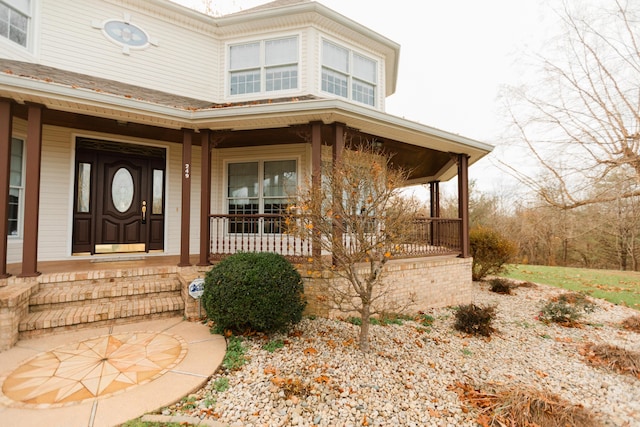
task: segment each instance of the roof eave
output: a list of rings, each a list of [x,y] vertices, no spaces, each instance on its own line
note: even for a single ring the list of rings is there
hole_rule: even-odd
[[[87,107],[93,110],[99,110],[102,117],[172,128],[249,129],[260,127],[282,127],[282,116],[287,116],[287,125],[306,123],[319,120],[326,123],[341,122],[363,131],[406,142],[413,145],[445,151],[468,154],[470,165],[493,150],[491,145],[366,107],[338,99],[326,99],[193,110],[157,104],[142,100],[87,89],[71,87],[25,77],[0,73],[0,97],[12,98],[20,102],[36,102],[59,110],[87,115]],[[438,179],[446,179],[455,176],[455,171],[445,170]]]

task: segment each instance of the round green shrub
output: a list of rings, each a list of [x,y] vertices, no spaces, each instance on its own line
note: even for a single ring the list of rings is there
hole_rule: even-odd
[[[206,274],[202,303],[208,316],[215,323],[217,330],[231,330],[235,332],[243,332],[249,330],[269,333],[287,330],[291,325],[300,322],[306,303],[303,293],[303,284],[300,274],[283,256],[272,253],[238,253],[228,257],[216,265]]]

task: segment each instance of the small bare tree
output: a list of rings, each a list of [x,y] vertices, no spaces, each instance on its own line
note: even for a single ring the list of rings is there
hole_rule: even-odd
[[[288,220],[290,231],[302,236],[312,235],[315,244],[320,246],[324,255],[314,260],[319,271],[330,272],[327,282],[327,302],[335,309],[345,312],[357,312],[361,318],[359,348],[365,352],[369,351],[369,329],[371,316],[375,315],[406,310],[411,302],[396,301],[390,294],[389,284],[385,282],[385,263],[403,253],[404,245],[410,241],[414,222],[420,207],[416,201],[399,196],[397,190],[405,184],[408,172],[391,168],[390,156],[379,153],[366,145],[353,150],[345,150],[342,160],[323,171],[321,183],[315,187],[310,183],[300,190],[297,204]]]
[[[640,34],[637,30],[640,14],[638,3],[627,0],[616,0],[610,3],[602,2],[604,6],[565,0],[557,14],[563,33],[550,43],[541,60],[541,81],[527,88],[511,88],[506,94],[507,108],[516,133],[514,139],[523,143],[525,151],[543,171],[539,176],[524,169],[519,165],[503,163],[506,169],[535,191],[548,204],[564,209],[570,209],[594,203],[610,202],[640,195]],[[629,186],[624,194],[615,194],[601,186],[598,194],[592,190],[596,184],[622,168],[628,168],[634,172],[635,185]]]

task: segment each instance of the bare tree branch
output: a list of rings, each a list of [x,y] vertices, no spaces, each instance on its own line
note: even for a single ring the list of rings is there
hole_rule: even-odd
[[[640,6],[636,3],[616,1],[614,9],[582,10],[573,9],[567,0],[557,13],[567,32],[559,45],[562,56],[541,58],[544,80],[531,90],[509,90],[507,108],[516,133],[526,152],[539,166],[542,173],[536,175],[519,170],[517,166],[502,164],[507,171],[533,190],[549,205],[570,209],[590,204],[638,196],[640,189],[633,187],[624,192],[611,193],[601,188],[594,193],[593,186],[621,168],[630,167],[635,171],[636,180],[640,179],[640,54],[637,27],[640,20]]]

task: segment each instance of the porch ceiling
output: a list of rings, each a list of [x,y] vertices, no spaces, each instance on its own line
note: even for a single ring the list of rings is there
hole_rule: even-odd
[[[47,108],[44,118],[49,124],[178,142],[182,141],[180,129],[210,129],[216,131],[231,131],[218,147],[231,146],[305,142],[304,136],[297,135],[293,127],[314,122],[332,123],[341,122],[364,138],[381,140],[385,150],[394,154],[394,162],[412,170],[412,183],[427,182],[431,180],[448,180],[456,175],[457,169],[449,153],[468,155],[470,165],[494,149],[491,145],[433,128],[360,105],[338,99],[319,99],[312,96],[258,101],[243,105],[218,104],[165,93],[33,64],[0,59],[0,98],[12,99],[20,104],[37,102]],[[22,115],[21,108],[17,108],[17,113]]]

